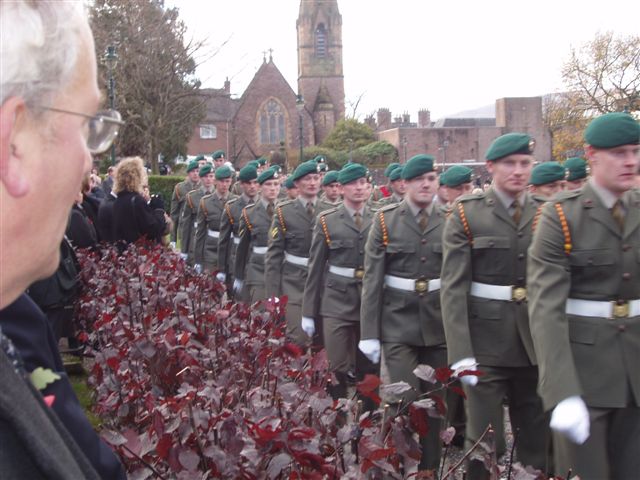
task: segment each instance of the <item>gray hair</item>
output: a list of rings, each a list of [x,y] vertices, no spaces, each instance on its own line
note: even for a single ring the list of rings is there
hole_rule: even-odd
[[[0,80],[0,106],[10,97],[21,97],[29,104],[48,104],[69,80],[76,66],[79,52],[79,35],[83,26],[87,22],[83,2],[76,0],[0,0],[0,61],[2,65],[2,74]]]

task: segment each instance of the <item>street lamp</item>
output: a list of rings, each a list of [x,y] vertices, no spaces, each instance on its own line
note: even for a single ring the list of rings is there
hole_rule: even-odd
[[[299,164],[303,163],[303,139],[304,141],[303,134],[303,112],[305,105],[302,95],[298,94],[296,98],[296,109],[298,110],[299,118],[299,137],[300,153]]]
[[[402,138],[402,142],[404,153],[404,162],[406,165],[407,159],[407,147],[408,141],[406,136],[403,136]]]
[[[348,163],[352,163],[353,161],[352,151],[353,141],[351,138],[346,139],[346,140],[349,146],[349,156]]]
[[[107,47],[104,59],[108,69],[108,87],[109,105],[110,109],[115,110],[115,80],[113,76],[113,72],[116,66],[117,62],[117,55],[115,51],[115,46],[111,45]],[[112,144],[111,149],[111,165],[115,165],[116,156],[115,153],[115,144]]]
[[[449,145],[449,141],[445,139],[442,144],[443,158],[443,166],[442,171],[444,172],[446,168],[446,155],[447,149]]]

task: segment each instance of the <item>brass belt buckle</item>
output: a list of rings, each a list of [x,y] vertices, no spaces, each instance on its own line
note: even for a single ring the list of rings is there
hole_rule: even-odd
[[[415,291],[419,293],[423,293],[428,291],[429,285],[429,281],[427,280],[421,279],[415,281]]]
[[[612,312],[614,318],[627,318],[629,315],[629,302],[619,303],[613,300],[612,305]]]
[[[525,287],[512,287],[512,300],[517,302],[521,302],[527,299],[527,291]]]
[[[363,279],[364,275],[364,269],[362,268],[356,268],[354,272],[354,278],[358,279],[359,280]]]

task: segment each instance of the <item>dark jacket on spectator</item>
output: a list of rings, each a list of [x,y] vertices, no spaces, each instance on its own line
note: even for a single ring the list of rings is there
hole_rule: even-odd
[[[123,241],[127,243],[132,243],[145,236],[150,240],[160,243],[166,227],[163,209],[153,209],[140,194],[127,191],[123,191],[118,194],[113,206],[113,223],[115,238],[116,241]]]
[[[101,203],[98,212],[98,218],[96,228],[100,241],[109,242],[114,242],[116,239],[113,224],[113,210],[115,201],[117,197],[112,191]]]
[[[1,361],[0,370],[2,381],[0,400],[0,478],[97,478],[87,464],[87,458],[103,479],[126,479],[124,470],[116,455],[98,436],[89,422],[74,392],[64,369],[53,333],[46,317],[27,295],[23,294],[13,303],[0,312],[0,326],[2,333],[12,341],[24,364],[24,368],[28,373],[39,367],[49,369],[62,377],[50,384],[41,392],[43,396],[55,395],[51,409],[66,428],[62,428],[56,420],[51,427],[38,419],[50,413],[37,392],[13,375],[13,380],[7,380],[6,361]],[[1,459],[9,454],[26,458],[22,474],[4,470],[5,463]],[[9,394],[9,390],[15,390],[14,411],[7,412],[2,397]],[[68,465],[59,465],[71,456],[76,459]],[[86,472],[78,475],[76,463]],[[60,474],[59,468],[65,468],[66,474]],[[15,425],[12,432],[7,424]],[[14,457],[12,465],[19,464]],[[26,420],[19,417],[26,416],[30,417]],[[0,358],[5,355],[0,350]]]
[[[90,220],[82,205],[76,204],[72,207],[66,231],[66,235],[75,248],[88,248],[93,247],[97,244],[98,238],[95,226]]]

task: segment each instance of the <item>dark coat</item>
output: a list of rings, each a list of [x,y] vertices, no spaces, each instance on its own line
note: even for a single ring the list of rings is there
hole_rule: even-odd
[[[123,468],[115,454],[98,436],[87,419],[66,375],[53,333],[46,317],[25,293],[24,294],[13,303],[0,312],[0,324],[2,331],[13,343],[23,360],[25,369],[30,372],[39,367],[51,370],[59,374],[62,378],[48,385],[42,392],[43,396],[54,395],[55,399],[51,408],[66,429],[59,427],[62,438],[72,453],[79,448],[103,479],[122,479],[126,478]],[[35,419],[29,424],[28,419],[22,421],[28,425],[15,426],[16,432],[6,432],[4,428],[21,420],[13,417],[24,411],[26,415],[35,410],[38,416],[42,417],[43,413],[38,411],[37,401],[42,409],[47,410],[36,392],[31,392],[32,397],[25,400],[15,399],[20,408],[14,408],[15,412],[5,412],[0,400],[0,441],[3,460],[8,454],[5,449],[19,450],[21,442],[16,440],[16,436],[21,437],[25,452],[19,452],[20,457],[27,457],[36,464],[33,468],[40,470],[39,476],[19,475],[12,470],[5,476],[5,462],[0,463],[0,478],[97,478],[89,475],[75,476],[71,474],[64,476],[57,476],[48,471],[60,462],[54,459],[61,458],[61,439],[51,438],[50,451],[33,452],[42,446],[32,443],[32,436],[38,437],[48,431],[45,425]],[[10,384],[16,384],[18,380],[10,382],[3,380],[2,394]],[[35,431],[26,433],[18,429],[30,427]],[[8,375],[3,366],[0,370],[3,376]],[[69,434],[76,441],[65,441]],[[28,392],[23,391],[20,396],[28,396]],[[72,471],[73,465],[64,465]],[[17,384],[13,386],[19,395]],[[32,472],[25,466],[24,472]],[[27,408],[26,403],[34,404]],[[6,440],[13,437],[12,443]],[[86,461],[80,453],[81,460]]]
[[[100,241],[107,242],[115,242],[115,234],[113,226],[113,209],[116,198],[115,194],[109,194],[101,203],[98,212],[98,218],[96,228]]]
[[[124,191],[119,193],[113,205],[113,225],[115,240],[128,243],[132,243],[144,236],[153,241],[160,242],[165,230],[166,226],[164,218],[164,212],[160,209],[155,210],[148,205],[145,200],[139,193]]]
[[[94,247],[98,240],[95,226],[88,217],[82,206],[77,204],[72,207],[67,227],[66,234],[68,238],[76,248],[87,248]]]

